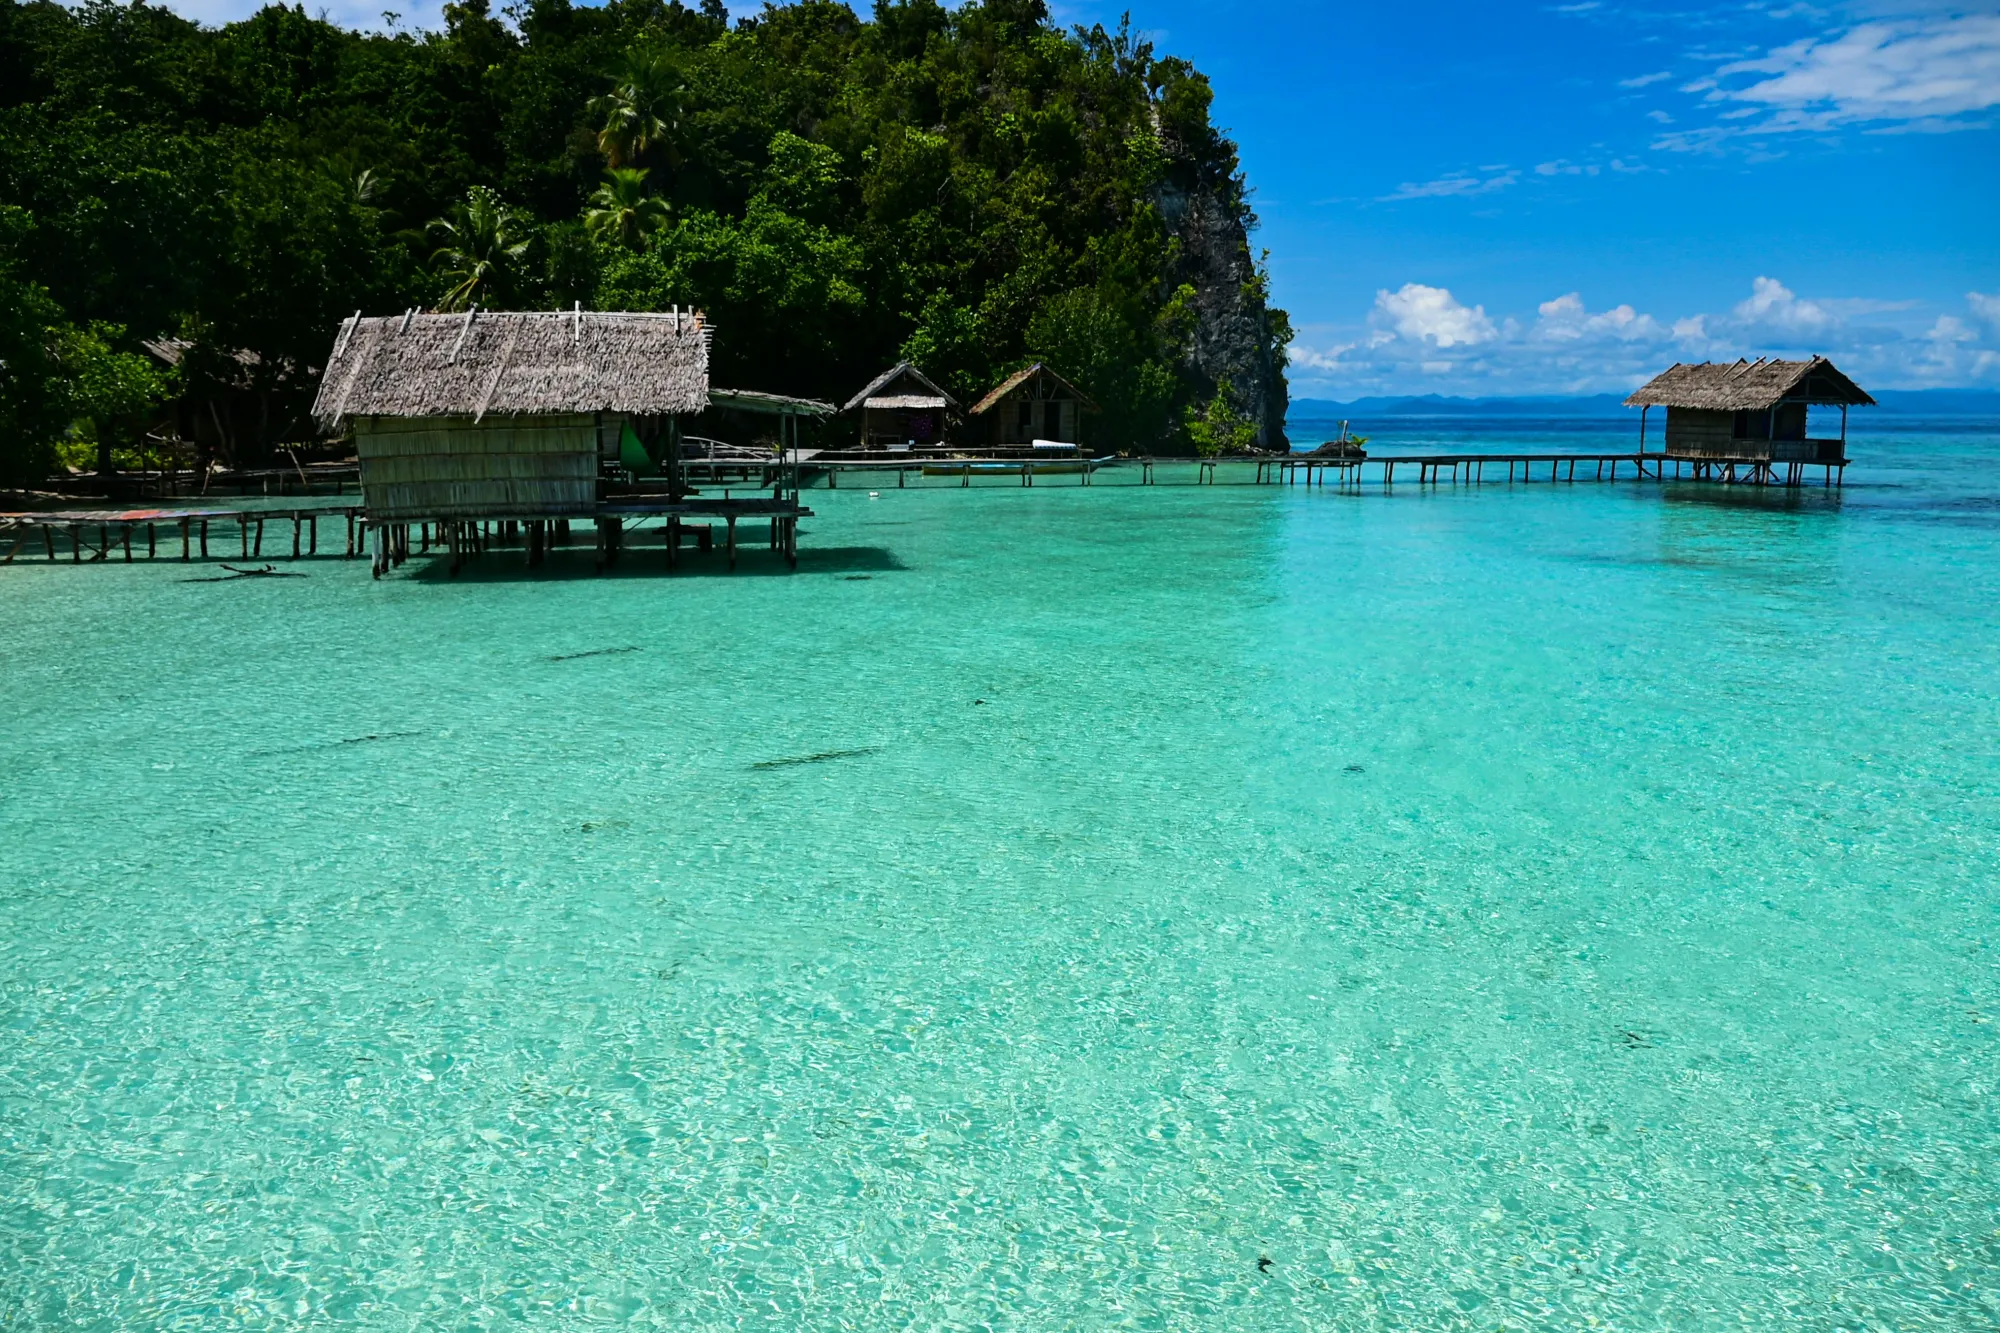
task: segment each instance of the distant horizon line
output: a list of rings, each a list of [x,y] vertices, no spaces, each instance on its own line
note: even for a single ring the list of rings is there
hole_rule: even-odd
[[[1380,412],[1388,409],[1420,406],[1455,410],[1546,405],[1553,407],[1614,406],[1624,413],[1638,410],[1623,407],[1624,391],[1586,393],[1448,394],[1433,391],[1421,393],[1377,393],[1342,399],[1308,396],[1292,397],[1286,414],[1323,412],[1327,410],[1362,410]],[[1918,407],[1924,400],[1941,403],[1947,400],[1959,400],[1968,409],[1979,412],[2000,412],[2000,389],[1976,386],[1958,387],[1934,386],[1915,389],[1881,389],[1873,392],[1880,406],[1892,410],[1900,403]]]

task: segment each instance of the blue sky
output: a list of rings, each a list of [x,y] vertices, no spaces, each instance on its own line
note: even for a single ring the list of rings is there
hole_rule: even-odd
[[[1858,4],[1356,3],[1050,0],[1060,22],[1115,24],[1124,9],[1161,52],[1188,56],[1215,82],[1215,117],[1239,142],[1263,226],[1252,243],[1269,251],[1276,298],[1298,327],[1292,377],[1296,397],[1344,397],[1383,392],[1520,393],[1622,390],[1672,361],[1823,351],[1868,386],[2000,386],[2000,8],[1873,0]],[[246,0],[174,0],[174,8],[212,22],[254,9]],[[341,0],[330,15],[378,27],[385,0]]]
[[[1508,393],[1621,390],[1671,361],[1822,351],[1870,385],[2000,385],[2000,8],[1714,4],[1212,4],[1154,0],[1132,11],[1162,50],[1191,56],[1217,85],[1217,117],[1241,143],[1278,297],[1295,319],[1294,394],[1333,397],[1385,392]],[[1113,22],[1120,6],[1068,3],[1064,17]]]

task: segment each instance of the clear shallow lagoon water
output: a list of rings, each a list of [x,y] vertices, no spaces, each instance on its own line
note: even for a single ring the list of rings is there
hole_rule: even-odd
[[[642,548],[615,577],[529,575],[500,553],[455,582],[415,562],[377,584],[361,562],[313,561],[304,579],[195,584],[178,564],[0,568],[0,1328],[1629,1329],[1992,1329],[2000,1307],[2000,440],[1990,429],[1885,423],[1860,434],[1847,490],[1793,495],[1645,484],[1375,490],[1044,485],[816,493],[799,573],[777,574],[762,551],[668,580]],[[1564,425],[1487,427],[1487,445],[1580,447]]]

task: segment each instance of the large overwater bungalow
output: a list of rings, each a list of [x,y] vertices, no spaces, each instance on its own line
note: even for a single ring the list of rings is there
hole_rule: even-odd
[[[1876,401],[1824,357],[1800,361],[1760,359],[1726,363],[1675,364],[1625,399],[1625,406],[1641,408],[1641,448],[1644,452],[1648,416],[1653,405],[1665,407],[1664,450],[1666,457],[1694,462],[1699,476],[1720,468],[1732,475],[1741,466],[1753,479],[1768,480],[1779,465],[1793,482],[1806,465],[1844,469],[1848,407],[1873,405]],[[1814,405],[1840,408],[1839,436],[1812,439],[1808,433],[1808,409]]]
[[[427,541],[433,528],[454,555],[483,548],[492,523],[524,538],[531,564],[580,517],[594,519],[601,558],[615,558],[626,522],[664,519],[669,556],[679,548],[682,521],[697,514],[724,518],[733,559],[737,519],[769,521],[772,544],[795,556],[796,493],[797,419],[825,413],[827,405],[803,399],[744,392],[712,394],[708,376],[712,328],[698,312],[480,312],[459,313],[347,319],[339,331],[313,412],[326,429],[351,429],[368,521],[378,538],[377,573],[405,553],[413,523]],[[770,497],[703,496],[689,484],[682,447],[683,424],[719,403],[728,410],[776,416],[782,445],[746,488]],[[658,485],[634,488],[649,475]]]

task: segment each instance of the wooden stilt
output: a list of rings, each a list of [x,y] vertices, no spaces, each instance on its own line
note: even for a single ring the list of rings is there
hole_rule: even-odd
[[[735,569],[737,552],[736,531],[737,519],[735,515],[726,515],[726,522],[727,530],[726,534],[728,565],[731,570]]]
[[[147,526],[147,558],[151,560],[157,558],[157,543],[156,524],[149,522]]]
[[[208,536],[208,519],[201,519],[199,523],[199,547],[201,557],[205,560],[209,557]]]

